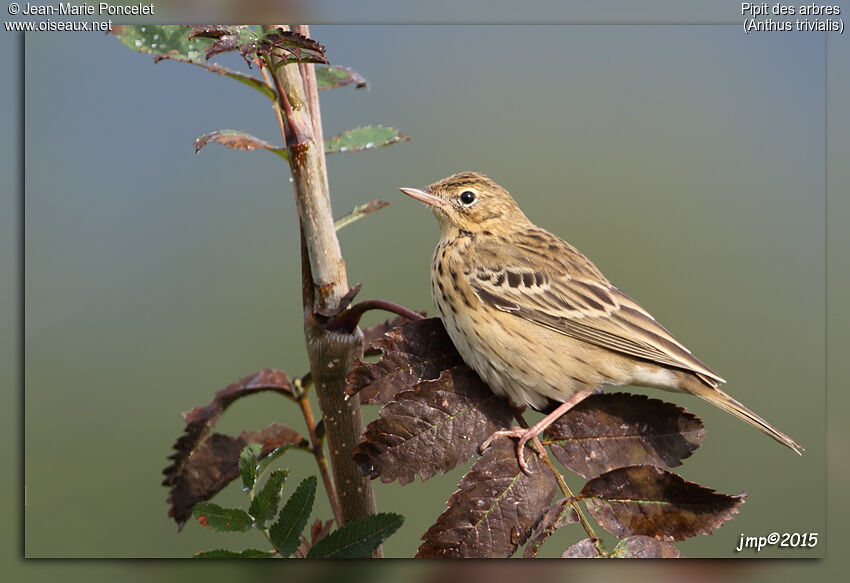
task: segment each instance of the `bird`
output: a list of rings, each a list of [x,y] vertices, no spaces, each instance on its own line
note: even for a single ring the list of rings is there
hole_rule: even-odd
[[[478,172],[460,172],[423,188],[400,187],[401,192],[427,205],[436,217],[441,233],[431,264],[431,289],[433,302],[448,334],[465,363],[477,373],[497,396],[507,397],[514,408],[545,409],[551,401],[561,404],[531,427],[514,427],[496,432],[480,446],[482,451],[499,436],[517,438],[517,461],[524,472],[531,473],[522,452],[529,439],[543,452],[538,435],[576,404],[606,386],[636,385],[694,394],[750,424],[801,455],[803,447],[719,388],[726,381],[694,356],[644,308],[612,284],[586,256],[564,240],[530,221],[506,189]]]

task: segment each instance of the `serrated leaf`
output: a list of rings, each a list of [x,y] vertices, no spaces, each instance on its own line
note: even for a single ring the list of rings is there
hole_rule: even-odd
[[[566,467],[586,478],[623,466],[647,464],[668,467],[678,466],[698,447],[704,435],[703,425],[699,418],[678,406],[641,395],[623,393],[594,394],[582,401],[561,417],[546,430],[543,437],[544,443],[550,443],[554,454]]]
[[[679,558],[680,554],[678,550],[669,543],[663,542],[651,537],[639,535],[625,537],[617,545],[610,555],[611,558]]]
[[[254,519],[259,529],[265,528],[266,522],[272,520],[277,511],[278,504],[280,500],[283,486],[289,471],[285,469],[278,469],[271,473],[262,489],[256,494],[250,504],[248,512]]]
[[[270,540],[281,556],[288,557],[298,548],[300,541],[300,536],[309,519],[314,504],[317,481],[316,476],[310,476],[302,481],[281,510],[277,521],[269,529]]]
[[[541,546],[551,535],[564,525],[568,523],[573,523],[578,521],[578,517],[568,498],[562,498],[551,507],[549,509],[535,528],[534,536],[530,539],[526,548],[523,554],[523,558],[535,558],[538,554]]]
[[[113,25],[110,31],[127,47],[136,51],[153,55],[156,62],[167,59],[202,67],[212,72],[232,78],[262,93],[273,101],[277,100],[274,91],[262,80],[206,61],[206,51],[215,41],[208,38],[188,38],[192,30],[182,25]]]
[[[421,382],[412,390],[398,393],[393,400],[380,410],[380,418],[368,425],[363,441],[354,449],[354,459],[361,467],[361,471],[372,478],[379,476],[384,483],[398,479],[401,484],[411,483],[417,476],[425,480],[439,473],[444,473],[474,456],[482,442],[493,433],[510,425],[513,412],[506,400],[496,396],[474,371],[465,366],[457,366],[443,372],[437,380]]]
[[[151,54],[161,58],[171,58],[196,64],[203,61],[205,57],[205,50],[215,42],[211,39],[190,37],[192,31],[187,27],[180,25],[114,25],[110,32],[118,38],[129,48],[139,52]]]
[[[256,57],[262,57],[273,54],[280,59],[281,64],[285,64],[292,60],[302,63],[318,63],[327,64],[324,46],[314,40],[292,31],[284,31],[281,27],[266,31],[260,38],[253,41],[243,43],[238,45],[239,52],[250,66],[250,59]]]
[[[397,316],[372,326],[363,328],[362,329],[364,340],[363,347],[364,355],[369,356],[380,354],[380,350],[376,348],[375,343],[386,335],[388,331],[413,320],[401,316]],[[419,314],[424,317],[427,316],[425,312],[420,311]]]
[[[231,149],[237,149],[245,151],[251,151],[259,149],[266,149],[288,160],[288,155],[285,149],[274,145],[242,131],[223,129],[204,134],[198,137],[194,143],[194,149],[196,154],[210,142],[217,143]]]
[[[238,464],[239,472],[245,488],[250,489],[254,487],[257,475],[257,464],[262,447],[262,445],[257,443],[252,443],[245,446],[240,454]]]
[[[569,547],[562,553],[561,558],[584,558],[588,559],[597,558],[602,558],[597,551],[595,546],[590,538],[585,538],[575,543]]]
[[[381,126],[360,127],[348,130],[336,136],[325,140],[325,153],[355,152],[369,150],[394,144],[403,141],[409,141],[409,138],[394,128]]]
[[[389,330],[383,337],[376,340],[370,346],[371,351],[378,350],[383,354],[377,363],[357,361],[346,379],[346,393],[350,395],[359,394],[361,404],[384,404],[390,402],[398,392],[413,389],[420,381],[437,379],[444,370],[464,364],[439,318],[430,318],[410,322]]]
[[[169,515],[174,517],[180,529],[191,514],[191,508],[196,502],[209,499],[228,484],[239,476],[238,463],[240,453],[248,443],[261,443],[263,447],[259,464],[258,475],[265,469],[265,464],[270,463],[271,459],[287,449],[295,447],[308,448],[308,442],[292,429],[273,422],[269,427],[256,431],[243,431],[236,437],[215,433],[208,436],[196,447],[188,452],[178,452],[172,455],[173,460],[186,455],[189,459],[181,463],[180,470],[166,479],[166,485],[171,485],[168,500],[171,505]]]
[[[374,200],[367,203],[354,207],[350,212],[335,220],[334,226],[337,231],[354,222],[389,205],[391,203],[381,200]]]
[[[307,558],[358,558],[367,556],[403,524],[405,518],[400,515],[392,513],[380,513],[364,517],[348,523],[320,540],[308,551]]]
[[[310,541],[303,534],[300,538],[301,542],[294,553],[295,558],[306,558],[309,551],[318,541],[327,536],[330,532],[335,520],[322,521],[316,518],[310,529]]]
[[[618,537],[637,535],[651,536],[663,541],[681,540],[699,534],[708,534],[732,518],[746,498],[745,494],[734,496],[717,493],[711,489],[685,480],[679,476],[661,468],[647,465],[641,465],[615,469],[590,480],[584,487],[579,497],[584,500],[590,513],[601,526]]]
[[[192,31],[189,35],[189,39],[198,38],[214,39],[213,43],[205,48],[205,59],[209,59],[215,55],[236,50],[245,45],[257,42],[259,35],[253,29],[246,25],[189,25]]]
[[[262,456],[257,465],[257,477],[262,476],[265,472],[268,466],[290,449],[298,447],[306,448],[308,444],[306,440],[300,443],[288,443],[276,448],[268,453],[268,455]]]
[[[354,83],[356,89],[368,88],[368,82],[359,73],[348,67],[324,65],[315,65],[315,73],[318,91],[334,89]]]
[[[520,469],[517,459],[515,441],[507,439],[499,439],[489,446],[459,483],[459,489],[449,498],[448,507],[422,537],[424,542],[419,548],[416,556],[420,558],[434,558],[509,557],[528,539],[533,529],[545,514],[557,489],[556,479],[549,468],[541,463],[529,449],[525,453],[531,474],[526,474]]]
[[[224,508],[216,504],[209,502],[198,502],[193,508],[193,513],[198,519],[199,523],[215,531],[246,531],[251,529],[253,525],[251,517],[243,510],[236,508]]]
[[[210,559],[235,558],[269,558],[274,556],[274,552],[258,550],[256,549],[247,549],[239,552],[222,549],[217,549],[213,550],[201,552],[193,556],[193,558]]]
[[[223,442],[234,438],[226,436],[216,442],[221,448],[208,447],[208,435],[221,415],[235,400],[263,391],[272,391],[294,400],[293,388],[287,375],[280,370],[264,369],[216,392],[213,401],[202,407],[196,407],[182,415],[186,423],[183,433],[173,445],[174,452],[168,457],[174,462],[162,471],[165,476],[162,484],[170,488],[168,499],[170,506],[169,513],[181,529],[191,514],[190,508],[196,501],[207,499],[236,477],[236,457],[229,457],[229,445]],[[274,439],[253,439],[253,443],[261,441],[265,444],[280,439],[268,451],[288,442],[307,442],[294,431],[279,425],[274,424],[268,428],[278,430]],[[242,449],[250,440],[240,444],[237,451]]]

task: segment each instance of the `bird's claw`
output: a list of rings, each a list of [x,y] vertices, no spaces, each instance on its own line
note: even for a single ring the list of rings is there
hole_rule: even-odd
[[[496,439],[500,437],[509,437],[518,439],[516,450],[517,458],[519,466],[525,474],[531,475],[532,471],[525,460],[523,453],[526,443],[531,440],[535,443],[538,449],[538,455],[542,455],[544,450],[542,444],[539,440],[538,435],[528,428],[516,427],[511,428],[511,429],[496,431],[481,444],[480,449],[482,452]]]

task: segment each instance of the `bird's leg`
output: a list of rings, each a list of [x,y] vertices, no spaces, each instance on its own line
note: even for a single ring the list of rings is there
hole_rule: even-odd
[[[585,398],[592,394],[595,390],[587,389],[576,393],[534,425],[527,428],[515,427],[505,430],[495,431],[480,447],[481,452],[487,448],[491,442],[499,437],[512,437],[518,439],[517,448],[517,457],[519,465],[523,472],[530,475],[531,471],[524,459],[523,452],[526,443],[531,440],[538,446],[540,453],[544,450],[538,436],[560,417]]]

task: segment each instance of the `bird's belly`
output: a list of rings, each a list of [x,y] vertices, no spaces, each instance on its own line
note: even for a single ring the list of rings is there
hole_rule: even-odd
[[[581,389],[601,387],[606,384],[622,384],[624,373],[615,366],[602,365],[612,370],[598,370],[596,363],[605,363],[598,353],[601,349],[557,333],[507,313],[493,313],[484,309],[467,309],[454,311],[439,294],[435,294],[434,302],[449,335],[466,364],[476,371],[496,394],[507,397],[517,406],[545,407],[549,399],[563,402]]]

